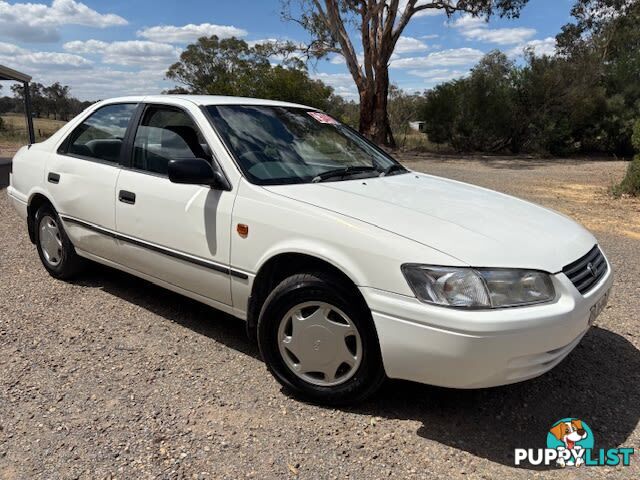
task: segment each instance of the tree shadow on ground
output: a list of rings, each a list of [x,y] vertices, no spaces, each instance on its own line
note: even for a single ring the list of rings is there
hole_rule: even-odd
[[[378,394],[364,404],[343,409],[349,412],[386,418],[419,421],[416,435],[506,466],[514,466],[514,448],[545,448],[547,432],[554,423],[565,417],[577,417],[588,423],[594,433],[596,449],[624,446],[627,439],[635,429],[640,417],[640,351],[623,336],[594,326],[571,354],[556,368],[539,378],[518,384],[490,389],[460,390],[441,388],[395,380],[389,381]],[[75,284],[101,289],[215,341],[255,358],[260,358],[257,346],[246,338],[244,322],[204,305],[122,272],[95,265]],[[523,466],[532,469],[556,468]]]

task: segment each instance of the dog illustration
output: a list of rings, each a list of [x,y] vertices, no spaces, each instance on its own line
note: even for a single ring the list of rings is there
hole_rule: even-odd
[[[588,434],[584,428],[583,429],[582,421],[577,419],[565,422],[561,422],[550,429],[550,432],[555,438],[564,443],[564,448],[562,445],[556,449],[560,451],[567,449],[571,452],[579,452],[583,448],[575,444],[579,441],[587,438]],[[578,467],[584,464],[584,458],[580,457],[574,460],[574,456],[572,454],[567,461],[563,458],[558,458],[557,463],[560,467],[570,466],[574,466]]]

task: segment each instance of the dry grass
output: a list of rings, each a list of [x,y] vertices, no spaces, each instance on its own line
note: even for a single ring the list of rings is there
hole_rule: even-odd
[[[412,130],[406,133],[395,133],[395,139],[399,149],[403,151],[408,151],[421,153],[422,152],[427,152],[440,154],[453,152],[449,146],[445,145],[440,145],[430,142],[426,134],[425,134]]]
[[[65,121],[50,119],[48,118],[34,118],[34,128],[53,133],[68,122]],[[26,132],[26,121],[24,116],[19,114],[3,114],[2,118],[6,125],[16,129],[20,129]]]
[[[6,114],[1,116],[4,125],[2,130],[0,130],[0,157],[9,157],[13,155],[18,148],[28,142],[26,120],[24,116],[19,114]],[[56,120],[44,118],[34,118],[34,129],[36,136],[36,141],[39,142],[48,138],[66,123],[65,121]]]
[[[580,184],[564,184],[558,183],[554,185],[534,187],[532,193],[542,201],[557,204],[556,208],[578,220],[592,231],[614,233],[638,240],[640,239],[640,200],[631,197],[615,199],[610,195],[608,187],[604,183],[600,185]]]

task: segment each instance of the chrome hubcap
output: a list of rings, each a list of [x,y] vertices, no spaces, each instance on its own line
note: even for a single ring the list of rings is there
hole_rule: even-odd
[[[306,302],[291,309],[281,320],[278,329],[278,344],[280,353],[286,365],[295,375],[312,384],[322,386],[334,386],[345,382],[355,374],[362,360],[362,344],[360,335],[352,320],[343,312],[330,304],[322,302]]]
[[[62,261],[62,242],[59,228],[55,219],[47,215],[41,219],[39,227],[39,240],[40,246],[46,261],[52,266],[57,266]]]

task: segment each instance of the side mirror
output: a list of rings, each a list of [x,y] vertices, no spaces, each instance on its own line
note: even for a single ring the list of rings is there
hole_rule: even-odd
[[[168,164],[168,177],[171,182],[183,184],[208,185],[217,190],[231,190],[231,186],[225,176],[219,170],[206,160],[197,158],[189,158],[187,159],[178,159],[170,160]]]

